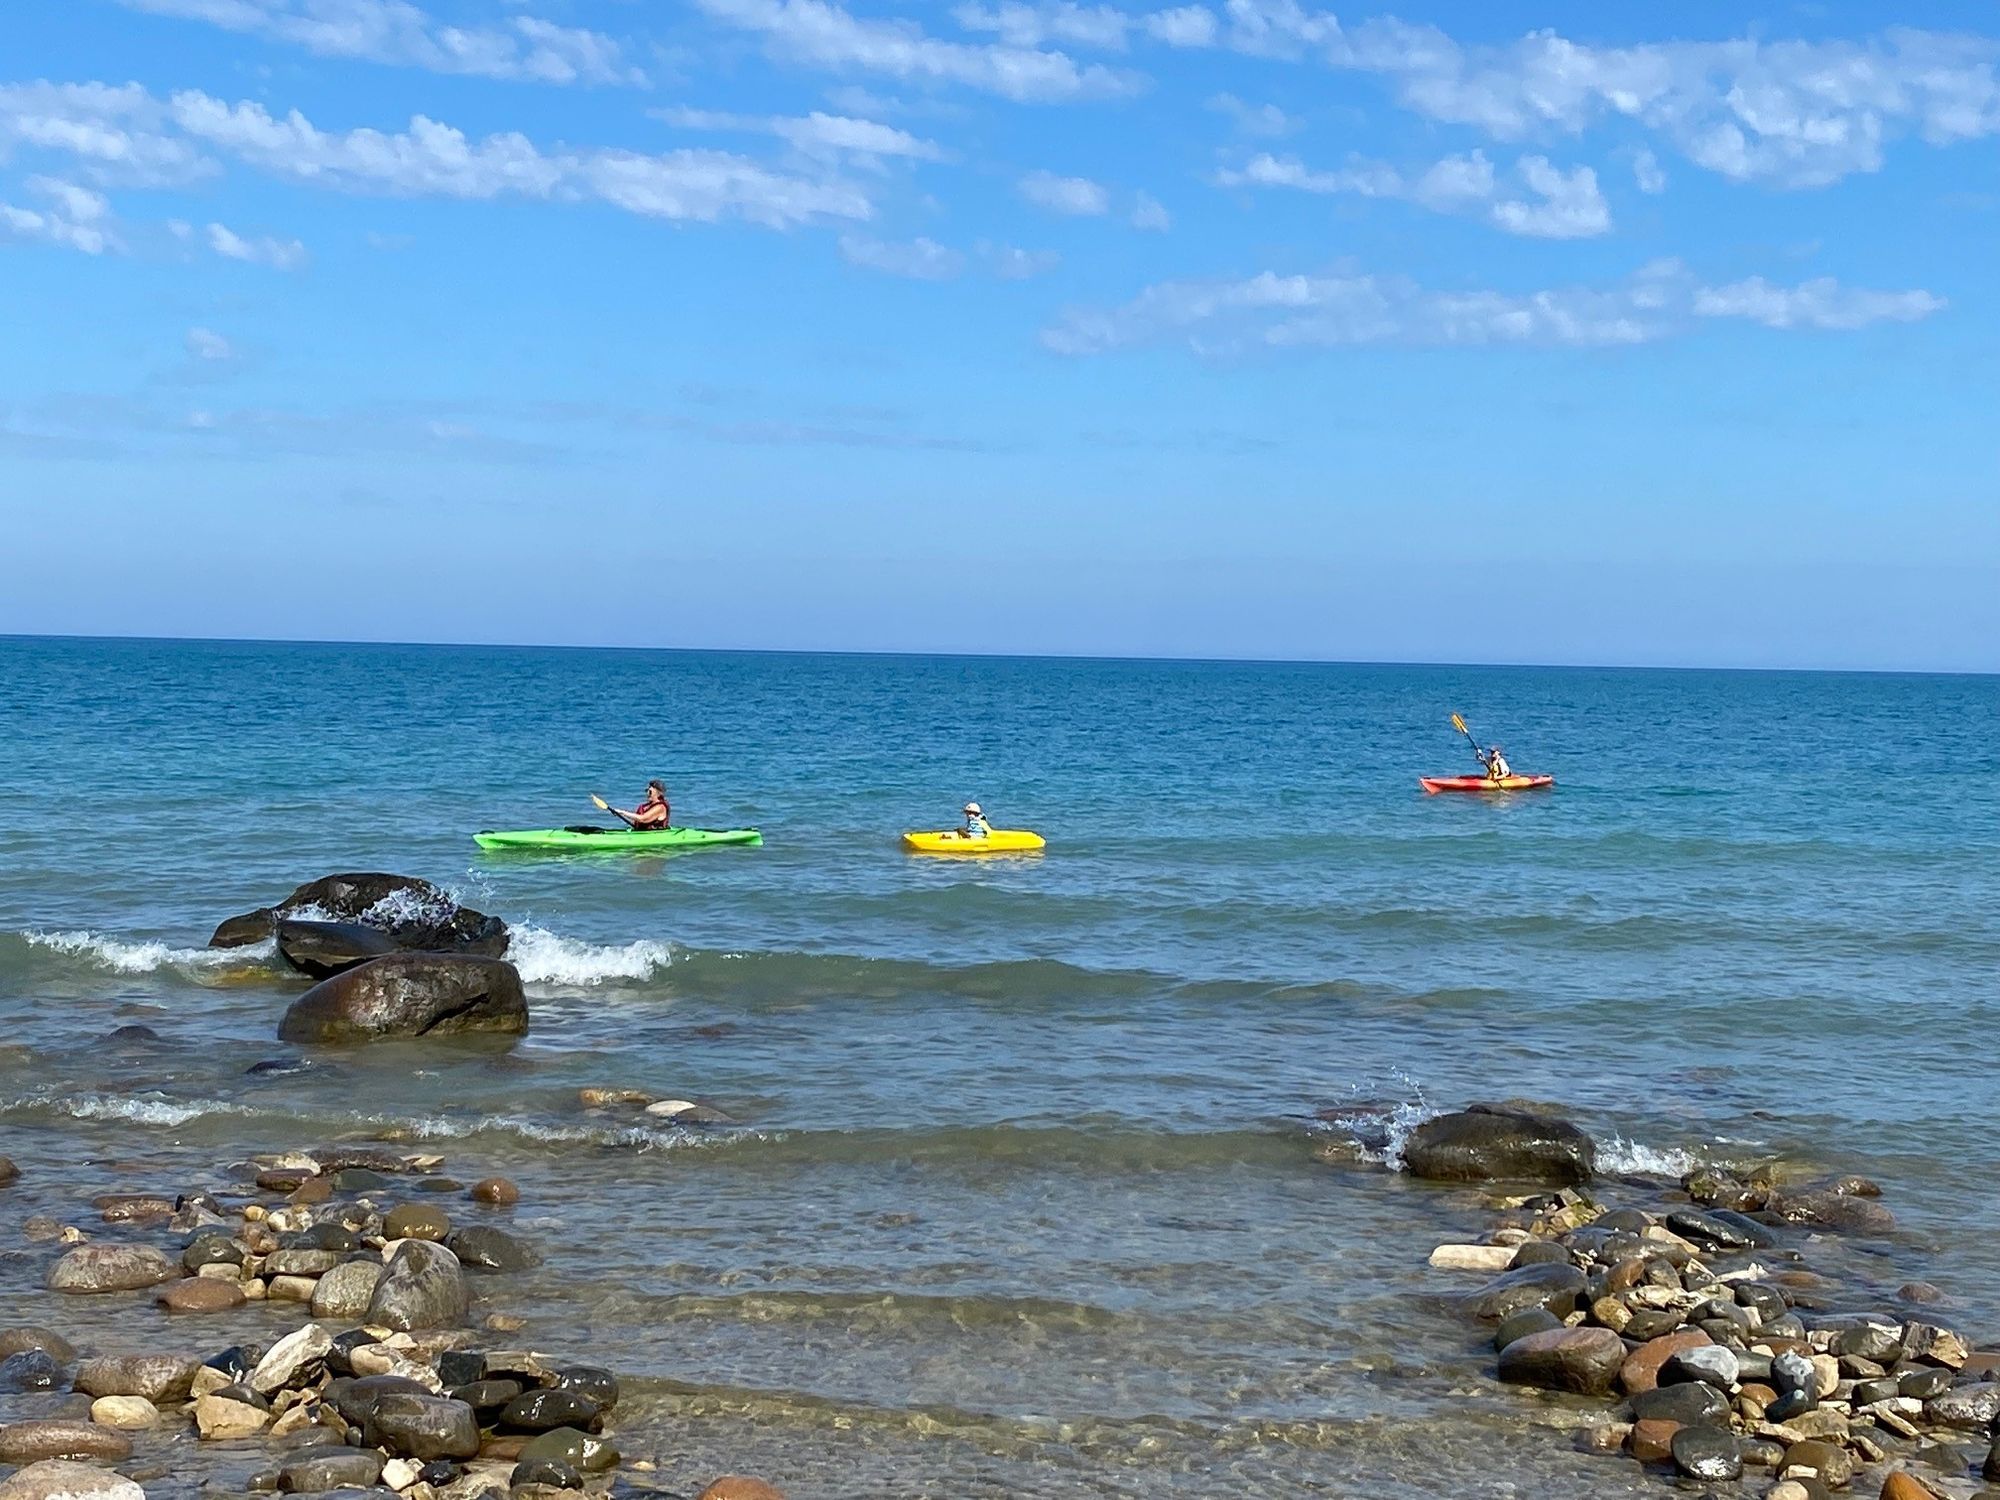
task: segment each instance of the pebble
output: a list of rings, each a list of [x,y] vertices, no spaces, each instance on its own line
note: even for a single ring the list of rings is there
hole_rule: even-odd
[[[312,1314],[316,1319],[349,1319],[361,1317],[367,1312],[385,1268],[378,1261],[362,1260],[340,1263],[318,1279],[310,1298]]]
[[[141,1396],[159,1406],[187,1400],[197,1371],[201,1368],[197,1361],[183,1357],[157,1354],[94,1357],[79,1364],[74,1377],[74,1389],[94,1397],[126,1395]]]
[[[150,1288],[180,1275],[179,1267],[159,1250],[149,1246],[82,1244],[66,1253],[51,1269],[46,1283],[51,1290],[74,1294],[89,1294]]]
[[[289,1275],[275,1275],[267,1281],[266,1296],[269,1301],[309,1304],[315,1295],[317,1284],[317,1278]]]
[[[453,1231],[444,1242],[466,1269],[512,1272],[529,1269],[542,1263],[542,1256],[527,1244],[499,1229],[481,1226],[475,1226]]]
[[[140,1396],[103,1396],[95,1399],[90,1406],[90,1419],[94,1424],[121,1429],[142,1429],[154,1426],[159,1420],[159,1412],[152,1402]]]
[[[277,1487],[285,1492],[313,1494],[344,1488],[366,1488],[385,1478],[385,1465],[382,1455],[370,1450],[341,1447],[313,1447],[294,1454],[277,1473]]]
[[[365,1422],[365,1437],[374,1445],[388,1448],[399,1455],[424,1460],[440,1458],[471,1458],[480,1451],[480,1433],[474,1413],[465,1403],[433,1395],[396,1392],[378,1397]]]
[[[20,1393],[55,1390],[63,1381],[63,1367],[52,1355],[40,1349],[25,1349],[0,1359],[0,1393]]]
[[[1819,1439],[1808,1439],[1793,1444],[1787,1451],[1781,1477],[1815,1479],[1831,1489],[1843,1488],[1852,1481],[1855,1467],[1853,1458],[1839,1444]]]
[[[464,1321],[468,1300],[462,1272],[456,1257],[446,1247],[420,1240],[407,1240],[394,1252],[373,1295],[366,1316],[368,1323],[403,1331],[426,1328],[455,1327]]]
[[[570,1428],[558,1428],[535,1437],[522,1446],[517,1456],[521,1460],[556,1459],[583,1473],[599,1472],[616,1466],[620,1458],[619,1450],[607,1440]]]
[[[94,1465],[63,1460],[47,1460],[28,1464],[8,1479],[0,1480],[0,1500],[145,1500],[142,1488],[131,1479]]]
[[[199,1314],[226,1311],[242,1305],[246,1300],[238,1281],[204,1276],[194,1276],[169,1284],[156,1295],[155,1302],[171,1314]]]
[[[218,1394],[199,1397],[194,1404],[194,1418],[199,1435],[203,1440],[228,1441],[248,1437],[262,1431],[272,1420],[269,1412],[244,1402],[239,1402]]]
[[[500,1425],[517,1430],[538,1433],[564,1428],[591,1429],[600,1423],[605,1404],[586,1391],[545,1388],[525,1392],[507,1404],[500,1417]],[[1502,1355],[1502,1378],[1506,1380],[1506,1356]]]
[[[786,1500],[783,1492],[765,1481],[748,1476],[726,1475],[715,1480],[700,1493],[696,1500]]]
[[[1713,1481],[1734,1480],[1744,1471],[1741,1451],[1736,1437],[1724,1428],[1703,1426],[1684,1426],[1674,1433],[1670,1443],[1671,1458],[1679,1472],[1691,1478]]]
[[[1682,1330],[1646,1342],[1628,1356],[1620,1370],[1619,1383],[1629,1396],[1653,1389],[1658,1385],[1660,1370],[1676,1355],[1708,1345],[1711,1341],[1706,1334],[1696,1330]]]
[[[1602,1395],[1610,1392],[1628,1355],[1624,1343],[1614,1331],[1600,1327],[1577,1327],[1530,1334],[1508,1345],[1499,1355],[1499,1376],[1502,1381],[1587,1395]],[[545,1392],[523,1397],[523,1401],[556,1393]]]
[[[382,1465],[380,1476],[381,1482],[388,1488],[400,1491],[417,1482],[424,1472],[423,1466],[410,1459],[394,1458]]]
[[[1460,1244],[1438,1245],[1431,1253],[1428,1262],[1432,1268],[1496,1273],[1509,1269],[1513,1265],[1517,1247],[1494,1245]]]
[[[474,1183],[467,1195],[474,1201],[494,1206],[513,1206],[519,1202],[520,1190],[516,1184],[504,1177],[490,1177]]]
[[[404,1240],[411,1239],[435,1242],[443,1241],[452,1229],[450,1218],[439,1208],[426,1204],[403,1204],[391,1210],[384,1218],[383,1235],[386,1240]]]
[[[332,1346],[332,1336],[320,1324],[308,1323],[278,1341],[257,1364],[246,1381],[252,1390],[267,1396],[285,1387],[302,1383],[309,1374],[323,1363]]]
[[[45,1328],[34,1326],[17,1326],[0,1332],[0,1360],[25,1351],[39,1351],[45,1353],[62,1365],[68,1365],[76,1359],[76,1350],[60,1334]]]

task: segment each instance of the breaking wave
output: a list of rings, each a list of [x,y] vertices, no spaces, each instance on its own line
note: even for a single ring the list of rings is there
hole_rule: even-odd
[[[645,981],[669,966],[676,956],[672,945],[664,941],[643,939],[624,944],[595,944],[564,936],[530,924],[514,927],[506,957],[516,966],[524,982],[563,986],[595,986],[613,981]]]
[[[227,949],[177,947],[160,940],[131,940],[105,936],[83,930],[46,932],[30,930],[21,935],[28,945],[70,957],[80,958],[98,968],[119,974],[137,974],[172,968],[193,975],[262,965],[276,956],[275,942],[267,941],[250,946]]]

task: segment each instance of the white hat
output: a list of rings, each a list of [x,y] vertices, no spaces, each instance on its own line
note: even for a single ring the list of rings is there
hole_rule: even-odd
[[[963,812],[968,815],[975,816],[983,816],[982,810],[979,804],[975,802],[969,802],[964,807]]]

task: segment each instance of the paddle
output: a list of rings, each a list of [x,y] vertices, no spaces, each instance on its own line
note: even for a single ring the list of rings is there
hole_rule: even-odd
[[[637,827],[633,816],[611,806],[601,795],[591,794],[590,799],[600,810],[607,811],[618,817],[630,827]]]
[[[1460,714],[1454,712],[1451,716],[1451,721],[1454,727],[1467,738],[1475,752],[1475,756],[1483,766],[1487,764],[1487,758],[1483,749],[1471,734],[1464,720]]]

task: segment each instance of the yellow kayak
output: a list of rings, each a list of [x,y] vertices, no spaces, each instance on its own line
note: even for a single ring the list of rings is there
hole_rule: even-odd
[[[976,855],[1041,851],[1047,843],[1043,837],[1030,831],[993,829],[986,838],[968,838],[959,829],[931,832],[912,832],[902,835],[907,851],[933,854]]]

